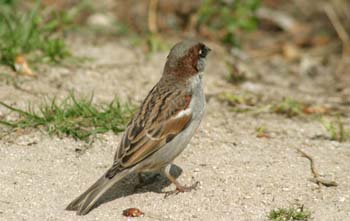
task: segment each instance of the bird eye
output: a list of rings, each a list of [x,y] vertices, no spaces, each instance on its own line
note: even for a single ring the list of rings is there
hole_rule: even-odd
[[[198,51],[198,56],[201,58],[206,58],[207,54],[208,55],[211,50],[211,49],[204,45],[201,45]]]
[[[209,51],[206,47],[204,47],[200,49],[199,52],[199,57],[204,58],[206,57]]]

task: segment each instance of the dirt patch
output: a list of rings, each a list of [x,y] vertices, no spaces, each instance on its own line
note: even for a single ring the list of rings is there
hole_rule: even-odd
[[[164,195],[158,192],[175,188],[162,178],[157,178],[157,182],[134,193],[135,179],[131,178],[123,182],[120,187],[115,188],[109,201],[101,205],[83,218],[64,210],[65,206],[92,183],[111,165],[114,152],[121,136],[110,133],[101,135],[91,144],[65,137],[49,137],[46,133],[32,130],[10,134],[0,139],[0,174],[1,178],[0,217],[5,220],[120,220],[124,209],[132,207],[141,209],[145,214],[144,220],[265,220],[269,210],[279,207],[287,207],[292,204],[302,204],[311,211],[313,220],[346,220],[350,215],[350,141],[342,143],[325,139],[317,139],[318,135],[328,135],[320,122],[311,118],[296,117],[290,118],[270,112],[258,114],[232,112],[228,105],[213,98],[209,99],[205,118],[199,130],[186,150],[174,162],[184,170],[178,180],[187,185],[199,180],[200,186],[197,191],[181,194],[164,199]],[[64,97],[72,90],[83,95],[90,95],[93,91],[96,103],[110,102],[116,95],[123,100],[130,100],[139,104],[160,77],[167,53],[159,53],[147,58],[142,52],[120,41],[95,45],[88,41],[77,38],[70,41],[75,55],[92,57],[91,61],[76,67],[62,67],[40,66],[38,79],[26,79],[21,85],[26,91],[21,90],[1,81],[0,100],[18,107],[25,107],[28,103],[37,104],[46,96]],[[275,64],[281,62],[278,58],[269,60],[255,59],[253,63],[245,63],[263,73],[263,82],[246,82],[239,86],[234,86],[226,81],[227,69],[221,49],[213,44],[214,51],[209,58],[205,79],[205,93],[212,94],[227,91],[233,93],[245,90],[250,90],[265,96],[288,97],[319,104],[341,104],[341,97],[335,93],[325,96],[328,87],[321,87],[314,80],[304,76],[288,75],[288,68]],[[310,162],[299,153],[296,148],[301,148],[313,157],[321,177],[337,181],[338,187],[319,187],[308,179],[313,177],[310,168]],[[264,124],[270,134],[270,138],[256,138],[256,128]],[[345,126],[349,127],[349,119],[347,115],[341,118]],[[1,107],[0,114],[5,115],[9,112]],[[84,149],[84,153],[77,153],[76,148]],[[329,78],[327,74],[316,78]]]

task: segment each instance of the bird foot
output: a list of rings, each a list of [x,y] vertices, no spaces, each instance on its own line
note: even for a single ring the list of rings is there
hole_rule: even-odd
[[[172,195],[176,195],[180,193],[187,192],[189,192],[193,190],[196,190],[198,186],[199,182],[198,181],[196,182],[190,186],[177,186],[175,190],[165,192],[165,194],[164,198],[166,198]]]

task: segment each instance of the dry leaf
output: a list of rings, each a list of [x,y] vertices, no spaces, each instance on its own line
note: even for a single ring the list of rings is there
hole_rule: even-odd
[[[318,35],[314,36],[311,40],[312,45],[315,46],[323,46],[331,42],[331,41],[330,37],[323,35]]]
[[[328,109],[324,107],[305,107],[303,110],[304,113],[307,114],[324,114],[328,112]]]
[[[271,136],[267,133],[258,133],[256,136],[256,137],[261,138],[271,138]]]
[[[310,34],[306,35],[298,35],[300,36],[295,35],[293,41],[298,47],[302,48],[317,47],[327,45],[331,41],[330,37],[329,37],[325,35],[319,35],[313,36]]]
[[[140,210],[136,208],[127,208],[129,209],[125,209],[123,212],[123,215],[127,217],[142,217],[144,216],[144,212],[143,212]]]
[[[290,43],[285,43],[282,48],[282,52],[285,58],[292,61],[298,60],[301,56],[301,52],[299,48],[295,45]]]
[[[30,68],[27,61],[23,55],[18,55],[15,59],[15,70],[19,73],[25,75],[30,76],[32,77],[37,76]]]

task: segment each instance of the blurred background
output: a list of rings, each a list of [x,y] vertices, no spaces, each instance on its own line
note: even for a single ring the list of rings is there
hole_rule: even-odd
[[[228,50],[240,49],[250,56],[272,56],[280,53],[289,61],[294,61],[304,62],[302,58],[305,53],[313,53],[327,61],[334,59],[333,55],[340,55],[342,62],[336,71],[340,76],[348,62],[346,58],[349,52],[349,42],[348,32],[350,28],[349,2],[345,0],[304,1],[298,0],[289,1],[277,0],[208,0],[180,1],[151,0],[131,1],[105,0],[98,3],[89,0],[77,1],[57,1],[53,0],[31,1],[1,0],[1,21],[0,31],[1,41],[1,63],[13,66],[16,56],[28,54],[40,51],[47,56],[49,61],[57,61],[69,54],[64,47],[64,39],[68,34],[90,31],[90,35],[97,37],[127,37],[134,44],[145,43],[145,50],[154,51],[165,49],[166,45],[166,39],[173,38],[195,37],[218,43]],[[45,40],[44,46],[38,43]]]
[[[218,72],[215,81],[208,77],[209,85],[214,85],[208,93],[208,99],[215,98],[224,104],[242,111],[262,105],[272,112],[283,112],[289,117],[302,114],[327,115],[349,117],[350,93],[350,43],[349,39],[350,21],[350,3],[346,0],[303,1],[299,0],[288,1],[278,0],[205,0],[182,1],[178,0],[169,1],[163,0],[105,0],[97,2],[88,0],[79,1],[71,0],[52,0],[32,1],[0,0],[0,62],[1,80],[4,85],[12,85],[17,89],[33,93],[32,89],[25,89],[21,86],[39,84],[45,74],[45,67],[65,67],[71,70],[94,62],[90,52],[80,50],[86,45],[98,46],[107,42],[124,45],[132,51],[138,51],[146,58],[157,58],[158,54],[166,53],[175,42],[185,38],[196,38],[206,42],[214,48],[214,58],[211,63],[224,64],[222,69],[208,68],[214,73]],[[327,130],[332,130],[332,124],[328,122]],[[65,84],[61,83],[57,88],[58,90]],[[46,94],[40,90],[37,94]],[[129,100],[141,99],[129,97]],[[126,80],[133,80],[130,75]]]
[[[195,38],[206,43],[213,50],[208,57],[204,83],[207,102],[206,118],[191,143],[194,148],[188,148],[178,159],[185,171],[200,171],[184,173],[187,182],[194,177],[204,183],[196,198],[179,197],[179,205],[191,205],[191,212],[180,206],[178,211],[171,201],[156,201],[151,206],[142,193],[126,198],[140,202],[143,210],[156,212],[160,219],[171,211],[176,221],[192,217],[219,219],[223,217],[242,217],[246,220],[264,220],[267,216],[274,220],[308,220],[311,216],[318,220],[346,220],[349,216],[349,187],[350,98],[350,0],[101,0],[97,1],[89,0],[0,0],[0,157],[0,166],[7,180],[1,200],[10,201],[0,213],[7,219],[19,219],[12,212],[12,206],[30,218],[35,214],[43,220],[54,215],[65,220],[76,219],[61,210],[72,194],[81,191],[83,183],[76,176],[93,178],[91,171],[100,176],[101,169],[110,166],[108,161],[118,144],[120,134],[145,96],[159,79],[168,53],[172,45],[185,38]],[[313,177],[307,159],[302,158],[297,148],[302,148],[314,156],[326,181],[313,183],[308,178]],[[131,202],[123,199],[103,206],[95,215],[114,214],[117,208],[126,208]],[[290,209],[274,210],[280,207],[290,207],[289,203],[299,205]],[[320,185],[335,187],[315,191]],[[32,173],[47,175],[33,177]],[[45,194],[41,189],[53,190]],[[28,193],[32,204],[28,206]],[[33,182],[41,185],[26,185]],[[60,209],[52,210],[52,205]],[[51,183],[57,184],[53,189]]]
[[[349,54],[348,32],[350,28],[349,2],[345,0],[304,1],[298,0],[289,1],[277,0],[206,0],[182,1],[150,0],[132,1],[104,0],[97,3],[87,0],[80,1],[70,0],[57,1],[53,0],[31,1],[1,0],[0,34],[1,38],[1,60],[2,64],[13,66],[16,56],[34,53],[40,51],[51,61],[57,61],[68,55],[68,49],[64,49],[64,40],[67,35],[72,34],[89,32],[90,36],[117,38],[127,37],[133,44],[139,44],[149,51],[165,50],[168,38],[196,37],[222,45],[228,51],[237,49],[243,51],[249,56],[271,56],[280,54],[290,61],[305,63],[302,57],[307,53],[322,58],[323,62],[332,61],[336,55],[343,58],[336,71],[340,76],[348,62],[345,57]]]

